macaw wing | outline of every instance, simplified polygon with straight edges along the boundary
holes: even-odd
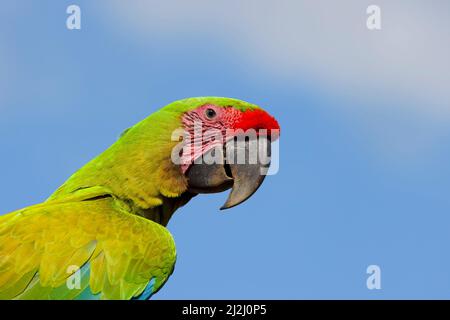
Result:
[[[124,211],[112,197],[100,197],[88,201],[48,202],[23,209],[0,217],[0,299],[129,299],[136,298],[147,299],[160,288],[172,273],[176,258],[174,240],[166,228],[154,222]]]

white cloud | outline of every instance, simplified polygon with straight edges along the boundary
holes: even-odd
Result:
[[[133,38],[151,49],[155,38],[166,38],[170,41],[192,39],[198,43],[205,40],[221,41],[230,48],[231,54],[239,57],[242,63],[249,65],[293,90],[303,91],[301,84],[306,81],[319,87],[324,91],[342,98],[339,104],[354,122],[356,132],[365,136],[373,156],[398,168],[408,165],[416,166],[425,161],[434,159],[434,154],[442,148],[443,138],[449,134],[450,108],[450,2],[443,0],[428,1],[400,0],[395,1],[381,0],[370,1],[364,0],[308,0],[202,0],[128,1],[114,0],[108,8],[101,8],[115,18],[115,25],[122,30],[127,29],[126,37]],[[378,31],[369,31],[366,26],[366,8],[373,3],[381,8],[382,29]],[[343,106],[341,101],[349,101],[348,106]],[[330,103],[330,108],[337,107]]]
[[[389,95],[412,102],[411,107],[416,112],[439,118],[445,115],[450,119],[450,41],[450,3],[446,1],[395,1],[379,0],[374,3],[381,7],[382,21],[382,31],[369,31],[366,27],[366,9],[373,1],[351,0],[347,1],[245,0],[213,1],[209,0],[173,1],[117,1],[112,4],[112,13],[125,25],[132,28],[141,40],[149,42],[154,36],[163,34],[170,36],[192,34],[200,37],[211,35],[233,45],[233,53],[237,50],[241,58],[274,75],[289,78],[292,84],[300,77],[314,80],[328,90],[353,97],[378,97]]]

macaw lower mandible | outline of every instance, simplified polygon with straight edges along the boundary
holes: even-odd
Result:
[[[232,189],[223,209],[237,205],[249,198],[262,183],[264,176],[260,172],[267,163],[229,161],[239,150],[238,146],[230,153],[224,146],[250,129],[271,133],[272,140],[278,138],[279,126],[276,120],[258,106],[236,99],[212,97],[182,99],[166,106],[124,132],[113,145],[74,174],[45,202],[0,216],[0,299],[148,299],[161,288],[173,271],[176,258],[174,239],[165,227],[174,212],[199,193],[212,193]],[[195,161],[203,157],[218,158],[224,162]],[[253,140],[246,138],[242,148],[246,153]],[[178,137],[174,134],[180,127],[185,134]],[[265,142],[270,152],[270,137]],[[222,138],[217,138],[217,133],[223,134]],[[256,140],[263,139],[258,133]]]

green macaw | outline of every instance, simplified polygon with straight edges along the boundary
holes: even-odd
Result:
[[[176,258],[176,253],[174,241],[166,226],[175,210],[187,203],[195,194],[219,192],[232,188],[229,198],[222,209],[230,208],[244,201],[254,193],[265,178],[255,171],[262,168],[261,162],[236,164],[226,160],[224,144],[236,138],[238,130],[265,129],[272,133],[280,130],[277,121],[258,106],[236,99],[213,97],[201,97],[181,100],[171,103],[124,132],[114,144],[75,173],[44,202],[4,215],[0,217],[0,299],[148,299],[161,288],[173,271]],[[202,135],[212,128],[224,133],[224,139],[201,139],[200,144],[194,133],[195,124],[200,124]],[[225,160],[223,164],[208,164],[195,161],[200,156],[216,153]],[[180,144],[184,147],[190,146],[189,152],[174,152]],[[184,136],[173,137],[179,127],[184,132]],[[180,162],[174,161],[173,155],[179,153]],[[244,149],[250,145],[247,139]]]

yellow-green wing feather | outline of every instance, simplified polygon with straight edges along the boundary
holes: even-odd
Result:
[[[140,296],[150,281],[153,283],[152,292],[156,292],[171,274],[176,258],[174,241],[167,229],[156,223],[124,211],[111,196],[94,200],[69,202],[53,201],[23,209],[0,217],[0,299],[70,299],[82,297],[87,291],[91,294],[103,299],[129,299]],[[80,286],[70,290],[67,281],[78,268],[83,271]]]

